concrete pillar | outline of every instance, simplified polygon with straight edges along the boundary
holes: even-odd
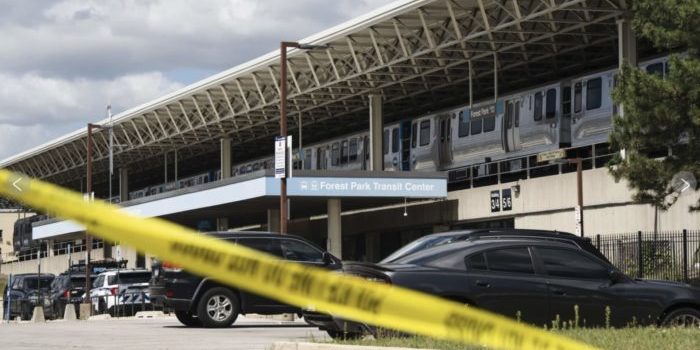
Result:
[[[267,230],[270,232],[279,232],[280,230],[280,213],[279,209],[268,209],[267,212]]]
[[[229,228],[229,223],[228,218],[224,217],[221,217],[216,219],[216,230],[219,231],[227,231]]]
[[[637,66],[637,44],[636,46],[637,39],[632,27],[629,19],[621,19],[617,21],[618,29],[618,37],[619,59],[619,67],[625,62]]]
[[[327,249],[329,252],[337,257],[342,259],[342,236],[341,213],[341,200],[336,198],[327,200],[327,224],[328,228]]]
[[[369,146],[370,148],[369,153],[370,155],[369,170],[376,171],[380,171],[384,170],[383,165],[384,165],[383,156],[383,123],[382,100],[382,95],[370,95],[370,123],[369,121],[370,129],[370,139]]]
[[[220,138],[220,167],[221,179],[231,178],[232,157],[231,138]],[[216,219],[216,231],[228,231],[229,225],[228,218],[224,217],[220,217]]]
[[[232,155],[231,138],[221,138],[220,141],[220,163],[221,179],[223,179],[231,177]]]
[[[380,245],[380,241],[381,237],[379,233],[367,233],[365,236],[365,257],[366,261],[373,262],[377,262],[382,258],[381,254]]]
[[[119,171],[119,190],[120,202],[123,202],[128,201],[128,195],[129,191],[128,182],[128,169],[126,168],[120,168]]]

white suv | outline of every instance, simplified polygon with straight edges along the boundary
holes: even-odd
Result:
[[[147,303],[150,304],[148,293],[148,284],[151,277],[151,272],[144,269],[127,269],[123,270],[113,270],[100,273],[95,280],[90,291],[90,296],[93,309],[99,313],[109,312],[111,314],[117,313],[117,308],[124,306],[124,310],[133,309],[133,306],[142,306]]]

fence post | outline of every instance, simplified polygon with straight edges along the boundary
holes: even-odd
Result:
[[[642,235],[642,231],[638,231],[637,235],[638,253],[638,270],[637,277],[639,278],[643,278],[643,262]]]
[[[601,247],[601,239],[600,234],[597,234],[596,237],[596,247],[599,251]]]
[[[684,282],[688,282],[689,278],[688,265],[688,246],[687,233],[687,229],[683,229],[682,234],[683,259],[683,270]]]

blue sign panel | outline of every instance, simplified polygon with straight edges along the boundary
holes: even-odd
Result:
[[[446,179],[369,178],[368,179],[335,177],[295,177],[288,179],[288,195],[295,196],[351,197],[396,197],[419,198],[442,198],[447,196]]]

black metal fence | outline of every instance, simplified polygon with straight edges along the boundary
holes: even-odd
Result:
[[[616,266],[622,271],[631,277],[689,282],[695,284],[700,284],[700,230],[681,230],[683,231],[659,232],[639,232],[620,234],[598,235],[593,238],[593,242],[600,251]]]

